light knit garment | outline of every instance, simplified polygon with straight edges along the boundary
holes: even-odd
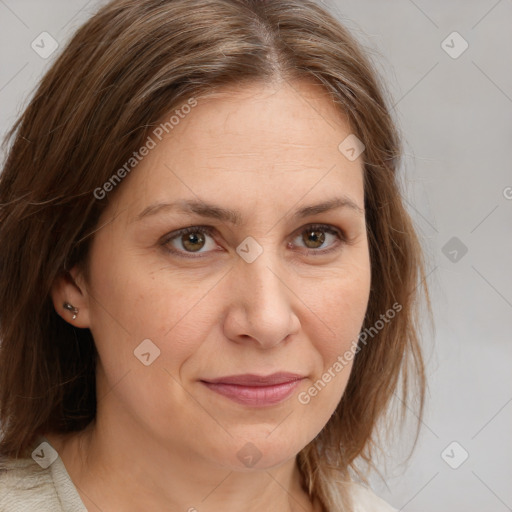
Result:
[[[56,454],[56,459],[45,469],[32,458],[0,460],[0,512],[88,512],[69,476],[61,458]],[[377,496],[370,490],[354,483],[354,503],[356,512],[397,512],[393,508]],[[34,446],[38,447],[42,442],[49,442],[42,436]],[[48,456],[40,449],[35,453]]]

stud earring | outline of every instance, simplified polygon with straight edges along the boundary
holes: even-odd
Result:
[[[73,320],[77,318],[77,315],[79,311],[78,308],[75,307],[70,304],[71,303],[65,302],[63,305],[64,308],[72,312],[73,314],[72,320],[73,318]]]

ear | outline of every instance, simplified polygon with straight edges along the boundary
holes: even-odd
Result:
[[[89,307],[89,300],[86,285],[78,266],[74,266],[71,270],[60,275],[55,280],[51,292],[52,299],[56,312],[67,322],[76,327],[83,328],[87,328],[90,326]],[[78,309],[77,316],[73,319],[74,313],[63,306],[66,302]]]

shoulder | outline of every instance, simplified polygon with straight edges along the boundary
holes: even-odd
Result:
[[[396,509],[380,498],[370,489],[359,484],[353,482],[351,491],[354,507],[354,512],[396,512]]]
[[[54,497],[54,490],[51,477],[48,471],[43,469],[31,459],[2,459],[0,462],[0,512],[27,512],[39,510],[50,510],[48,507]]]
[[[37,463],[32,457],[15,459],[9,458],[0,458],[0,512],[61,512],[67,510],[86,511],[60,457],[56,457],[49,465]]]

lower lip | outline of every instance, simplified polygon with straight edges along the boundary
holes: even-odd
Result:
[[[237,403],[254,407],[263,407],[277,404],[287,399],[294,391],[303,379],[299,379],[292,381],[276,385],[262,386],[247,386],[219,383],[211,383],[202,381],[209,389],[228,398]]]

